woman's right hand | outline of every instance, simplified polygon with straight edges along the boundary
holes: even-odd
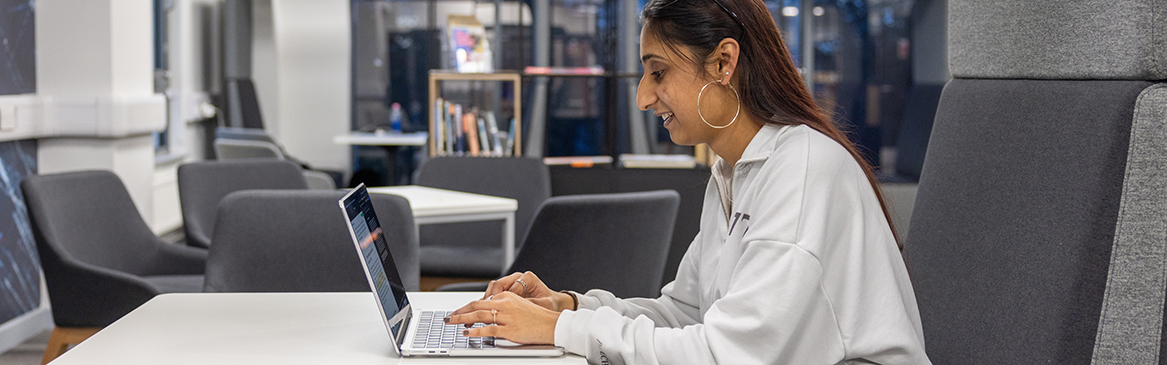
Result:
[[[517,272],[489,282],[488,287],[483,296],[483,301],[501,292],[511,292],[529,300],[534,303],[551,310],[556,311],[571,309],[573,301],[569,294],[560,293],[550,289],[531,271],[521,273]]]

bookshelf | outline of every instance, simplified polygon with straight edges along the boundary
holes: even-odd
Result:
[[[512,82],[514,86],[513,105],[514,114],[512,126],[514,130],[512,152],[505,156],[522,156],[522,150],[522,96],[521,92],[522,82],[522,77],[520,73],[512,71],[498,71],[491,73],[461,73],[445,70],[431,70],[429,74],[429,106],[431,113],[435,110],[439,110],[435,104],[440,96],[440,81],[493,81]],[[430,133],[429,146],[429,153],[431,157],[439,155],[439,147],[436,142],[440,140],[439,131],[435,130],[435,120],[432,115],[429,122]]]

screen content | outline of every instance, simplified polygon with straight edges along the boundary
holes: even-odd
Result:
[[[383,230],[378,221],[373,209],[372,203],[366,190],[362,188],[352,194],[345,203],[345,208],[352,219],[350,223],[359,243],[360,250],[372,279],[374,287],[385,313],[385,318],[392,318],[409,303],[398,271],[389,251]],[[400,323],[395,323],[393,333],[398,333]]]

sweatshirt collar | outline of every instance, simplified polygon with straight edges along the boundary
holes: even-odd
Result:
[[[744,163],[748,163],[767,160],[773,150],[773,140],[790,126],[772,124],[774,123],[765,123],[749,143],[743,152],[742,156],[738,161],[739,164]]]
[[[739,166],[743,164],[764,161],[769,157],[773,149],[773,140],[783,133],[790,126],[765,123],[761,129],[757,132],[745,149],[737,164]],[[728,166],[726,161],[719,157],[712,169],[715,174],[725,172],[732,174],[736,166]]]

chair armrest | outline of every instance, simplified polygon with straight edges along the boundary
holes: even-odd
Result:
[[[155,259],[154,268],[149,275],[202,275],[205,271],[208,250],[183,245],[167,244],[159,244],[159,250]]]
[[[435,291],[444,291],[451,292],[455,291],[460,292],[483,292],[487,289],[489,282],[485,281],[483,282],[470,282],[454,283],[441,286],[435,289]]]
[[[44,271],[55,324],[59,326],[82,327],[103,327],[122,317],[159,293],[156,288],[139,277],[130,274],[69,259],[63,259],[44,266]]]
[[[197,230],[192,229],[192,230],[186,232],[185,241],[185,245],[195,248],[204,249],[204,250],[209,249],[209,244],[210,238],[205,235]]]
[[[310,189],[336,190],[337,187],[336,183],[330,175],[324,172],[313,170],[303,170],[304,178]]]

